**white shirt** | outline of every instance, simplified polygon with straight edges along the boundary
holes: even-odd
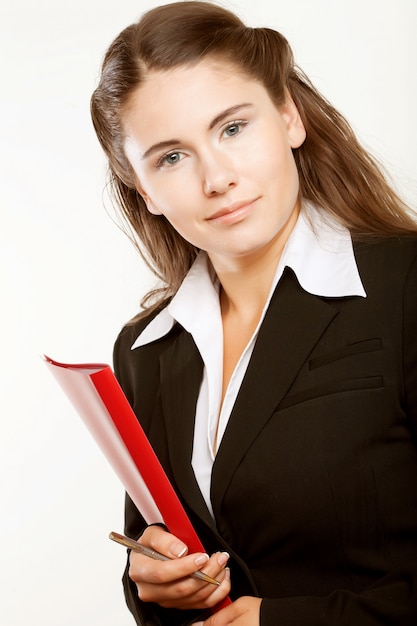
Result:
[[[158,339],[167,334],[176,321],[192,335],[204,363],[203,377],[196,409],[192,464],[198,484],[211,514],[210,489],[211,475],[215,454],[215,442],[220,443],[250,359],[258,333],[276,286],[286,266],[292,269],[304,290],[315,295],[327,297],[366,296],[359,274],[354,255],[351,237],[348,230],[331,217],[324,217],[310,203],[306,203],[288,240],[279,261],[269,295],[257,327],[238,362],[231,378],[221,407],[223,351],[223,333],[219,299],[219,283],[206,254],[200,252],[178,291],[168,306],[153,319],[133,344],[132,350]]]

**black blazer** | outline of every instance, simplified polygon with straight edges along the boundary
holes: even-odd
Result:
[[[261,607],[261,626],[417,626],[417,237],[403,237],[355,245],[355,254],[367,297],[325,298],[307,294],[287,267],[278,285],[261,328],[254,351],[213,466],[211,494],[215,520],[210,517],[191,468],[194,417],[203,365],[191,336],[177,324],[166,337],[132,351],[130,347],[149,319],[124,327],[116,343],[114,355],[115,372],[195,526],[207,551],[227,550],[231,555],[232,598],[250,594],[264,598]],[[167,610],[138,601],[135,584],[124,573],[126,600],[138,624],[188,624],[194,622],[196,613]],[[125,533],[139,537],[145,523],[128,497]]]

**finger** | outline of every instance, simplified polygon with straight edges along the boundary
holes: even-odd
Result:
[[[217,552],[212,555],[208,561],[200,570],[214,578],[222,571],[223,571],[227,564],[230,556],[227,552]]]
[[[233,603],[228,606],[224,608],[205,620],[193,623],[192,626],[227,626],[233,623],[234,618],[236,614],[235,607],[235,603]]]
[[[137,552],[132,551],[130,555],[130,568],[129,573],[132,579],[136,582],[144,581],[154,584],[163,584],[189,577],[196,571],[202,568],[209,560],[208,554],[198,553],[186,556],[182,558],[163,561],[157,560],[143,555]]]
[[[178,607],[178,597],[182,598],[181,609],[195,609],[212,608],[223,601],[229,595],[231,587],[230,578],[230,568],[223,568],[219,573],[217,565],[216,570],[209,573],[220,583],[218,586],[208,583],[197,581],[191,578],[180,581],[173,593],[171,606]]]
[[[145,602],[155,602],[167,608],[211,608],[223,600],[230,593],[230,572],[222,566],[225,559],[229,555],[222,555],[218,553],[206,561],[208,573],[217,579],[221,585],[216,585],[195,579],[190,575],[195,572],[198,564],[194,565],[192,560],[196,555],[191,555],[172,561],[154,561],[138,553],[131,553],[129,574],[131,578],[137,585],[139,597]],[[191,561],[191,566],[185,567],[187,561]]]
[[[230,625],[239,626],[260,626],[260,609],[262,600],[260,598],[244,596],[233,602],[204,621],[192,624],[192,626],[226,626]]]
[[[223,572],[216,576],[216,579],[220,581],[220,585],[216,587],[208,585],[202,590],[196,594],[194,599],[196,606],[199,601],[202,608],[212,608],[223,601],[229,594],[231,589],[230,574],[230,568],[225,568]],[[197,605],[196,608],[200,608]]]
[[[157,585],[144,583],[137,585],[140,599],[145,602],[154,602],[166,608],[189,609],[200,609],[211,608],[218,604],[225,599],[230,591],[230,575],[227,569],[222,574],[222,580],[220,585],[216,586],[189,578],[180,580],[169,584],[161,584]]]
[[[179,558],[185,555],[188,550],[186,544],[160,526],[152,525],[146,529],[138,541],[143,544],[148,546],[157,551],[171,558]]]

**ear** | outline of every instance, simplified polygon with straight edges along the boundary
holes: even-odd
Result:
[[[158,209],[150,198],[146,197],[144,197],[145,202],[148,210],[151,214],[156,215],[162,215],[162,212]]]
[[[144,191],[141,186],[137,183],[136,188],[136,189],[143,199],[147,207],[147,209],[151,214],[156,215],[161,215],[162,213],[156,206],[150,198]]]
[[[285,123],[290,146],[294,149],[300,147],[303,143],[306,137],[306,131],[298,110],[289,92],[286,90],[286,99],[284,104],[279,109]]]

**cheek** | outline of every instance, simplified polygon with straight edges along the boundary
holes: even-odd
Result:
[[[165,217],[175,230],[179,232],[183,236],[187,239],[187,232],[191,231],[193,222],[193,216],[194,214],[191,207],[195,207],[195,203],[190,203],[189,200],[184,193],[184,187],[182,190],[178,190],[178,193],[172,193],[173,190],[165,194],[160,194],[154,202],[155,206],[157,206],[159,213]]]
[[[178,199],[182,196],[173,184],[167,185],[152,181],[150,182],[144,179],[143,186],[144,193],[142,194],[146,201],[148,208],[152,214],[157,212],[166,216],[170,222],[170,215],[175,216],[177,212]]]
[[[291,172],[295,164],[291,148],[287,140],[280,131],[276,131],[265,136],[265,132],[255,143],[253,141],[247,152],[249,163],[259,171],[263,171],[272,177],[280,176],[280,173],[287,174]]]
[[[277,150],[272,148],[259,157],[256,167],[265,182],[281,189],[281,193],[290,192],[296,187],[298,188],[299,177],[297,167],[291,149],[284,148]]]
[[[197,181],[196,180],[196,173],[193,168],[189,164],[185,164],[170,171],[162,171],[143,176],[143,186],[147,191],[149,196],[153,198],[167,209],[187,202],[187,198],[195,193]]]
[[[273,162],[273,166],[265,173],[266,179],[270,181],[270,188],[272,197],[279,205],[286,215],[291,213],[298,201],[299,197],[299,174],[291,152],[285,159]]]
[[[199,248],[203,247],[205,241],[203,232],[200,227],[199,224],[192,220],[191,217],[183,213],[182,214],[170,212],[165,214],[165,217],[175,231],[185,240],[191,244]]]
[[[189,228],[204,200],[202,192],[202,187],[198,179],[192,171],[188,170],[187,175],[182,175],[168,176],[170,182],[158,185],[153,185],[149,187],[149,196],[158,209],[177,230],[176,225],[181,225],[185,228]]]

